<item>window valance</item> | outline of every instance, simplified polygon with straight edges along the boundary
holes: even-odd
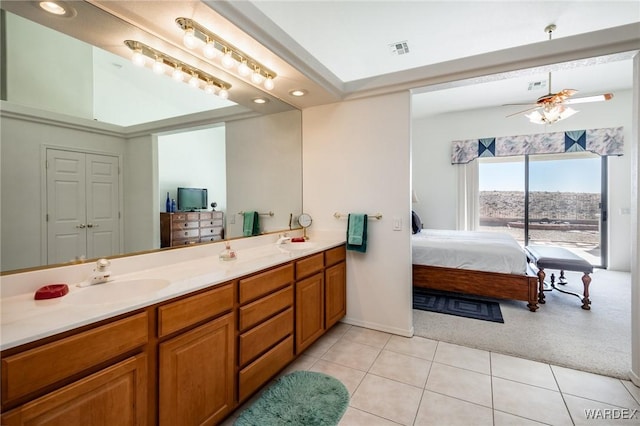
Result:
[[[615,155],[623,155],[623,127],[610,128],[579,130],[560,132],[536,134],[453,141],[451,164],[465,164],[479,157],[495,157],[516,156],[528,154],[544,154],[583,151],[589,151],[602,156]]]

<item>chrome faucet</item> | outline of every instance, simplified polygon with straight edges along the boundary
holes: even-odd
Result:
[[[99,284],[107,282],[111,276],[111,271],[109,270],[110,262],[108,259],[102,258],[96,262],[96,265],[92,272],[92,275],[85,281],[79,284],[78,287],[84,287],[96,284]]]
[[[286,232],[285,234],[280,234],[279,238],[276,243],[277,245],[281,245],[285,243],[286,242],[291,240],[291,237],[287,236]]]

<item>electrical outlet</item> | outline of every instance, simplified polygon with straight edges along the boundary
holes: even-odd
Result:
[[[402,218],[400,217],[394,217],[393,220],[393,229],[394,231],[398,231],[402,230]]]
[[[235,215],[231,215],[230,214],[229,219],[230,224],[235,224]]]

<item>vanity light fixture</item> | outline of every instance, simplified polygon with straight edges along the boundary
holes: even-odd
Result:
[[[213,59],[217,56],[222,56],[221,63],[225,68],[230,69],[237,67],[238,74],[243,77],[251,76],[251,81],[257,85],[263,85],[265,89],[271,90],[275,87],[274,79],[278,76],[275,72],[269,69],[254,59],[192,19],[180,17],[176,19],[176,23],[184,32],[183,42],[186,47],[190,49],[196,48],[198,44],[203,44],[203,53],[206,58]]]
[[[232,87],[230,84],[206,72],[163,53],[141,42],[132,40],[125,40],[124,44],[133,52],[132,57],[132,61],[139,66],[144,66],[152,62],[152,68],[155,74],[165,74],[167,70],[171,70],[171,76],[177,81],[187,81],[191,87],[203,89],[207,93],[216,94],[223,99],[228,99],[228,90]]]

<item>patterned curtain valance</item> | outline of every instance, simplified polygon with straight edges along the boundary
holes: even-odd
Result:
[[[452,155],[451,160],[452,164],[465,164],[479,157],[493,157],[516,156],[528,154],[544,154],[583,151],[589,151],[603,156],[614,155],[623,155],[623,138],[622,127],[612,128],[578,130],[563,132],[547,133],[489,138],[470,140],[460,140],[452,142]]]

